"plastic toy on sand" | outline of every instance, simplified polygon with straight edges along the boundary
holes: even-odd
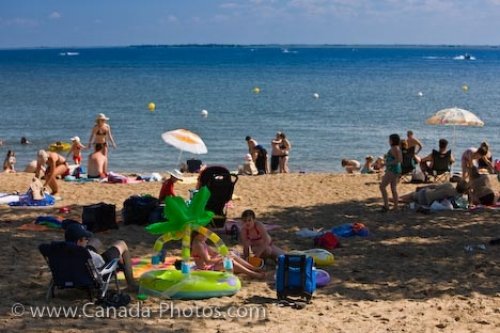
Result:
[[[302,251],[292,251],[288,253],[291,254],[305,254],[312,257],[316,266],[328,266],[333,265],[334,261],[334,255],[330,252],[324,249],[317,248],[315,249],[308,250]]]
[[[182,259],[181,270],[159,270],[147,272],[141,276],[139,284],[140,286],[139,295],[150,295],[172,299],[200,299],[233,295],[241,289],[241,282],[232,272],[233,268],[227,247],[217,235],[204,227],[212,220],[214,213],[204,210],[211,192],[206,187],[202,187],[194,196],[188,206],[181,197],[166,197],[164,215],[169,217],[168,221],[151,224],[145,229],[152,234],[163,234],[155,243],[154,248],[159,254],[153,257],[152,262],[157,262],[164,256],[163,249],[164,244],[171,240],[182,240]],[[193,230],[202,234],[215,244],[217,250],[224,259],[224,272],[216,271],[192,271],[189,263],[190,255],[191,234]]]

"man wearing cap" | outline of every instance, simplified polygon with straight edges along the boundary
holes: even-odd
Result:
[[[93,128],[89,140],[89,147],[93,144],[101,144],[104,146],[103,153],[105,155],[107,155],[107,141],[110,141],[114,148],[116,148],[116,145],[114,141],[113,137],[111,133],[111,127],[105,122],[110,119],[101,112],[96,118],[96,123]]]
[[[35,172],[35,176],[40,179],[43,168],[45,167],[45,180],[44,187],[48,185],[52,191],[52,195],[58,194],[58,189],[57,176],[64,176],[69,174],[69,168],[65,158],[62,156],[54,152],[47,152],[44,150],[40,150],[37,155],[37,164]]]
[[[124,241],[117,241],[102,254],[98,254],[97,251],[101,244],[99,240],[95,238],[92,238],[93,234],[87,230],[83,225],[75,221],[76,222],[68,224],[65,231],[65,241],[86,248],[91,255],[94,266],[99,270],[114,259],[119,259],[119,262],[122,266],[128,287],[134,291],[138,289],[133,277],[131,261],[127,245]]]
[[[170,178],[163,182],[160,192],[159,196],[159,200],[162,204],[167,196],[175,196],[174,188],[174,184],[178,181],[183,181],[182,173],[178,170],[176,168],[173,172],[169,172],[170,176]]]
[[[66,156],[67,158],[71,153],[73,154],[72,158],[75,164],[80,165],[81,163],[81,150],[86,148],[82,143],[81,145],[80,138],[77,136],[71,138],[72,144],[70,150]]]

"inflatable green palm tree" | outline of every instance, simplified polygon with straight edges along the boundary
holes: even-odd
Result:
[[[191,231],[196,230],[205,226],[212,220],[214,213],[210,211],[206,211],[205,208],[211,193],[205,185],[196,194],[191,201],[187,205],[182,197],[166,197],[165,202],[164,215],[168,217],[168,221],[158,222],[147,226],[146,229],[149,233],[156,235],[160,234],[164,235],[156,241],[154,247],[155,251],[161,251],[165,242],[174,239],[182,239],[182,270],[184,274],[189,274],[189,267],[188,263],[190,258]]]

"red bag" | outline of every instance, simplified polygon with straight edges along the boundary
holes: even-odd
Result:
[[[331,232],[327,232],[322,235],[315,238],[314,241],[314,245],[317,247],[323,248],[328,250],[332,250],[340,246],[340,244],[338,238]]]

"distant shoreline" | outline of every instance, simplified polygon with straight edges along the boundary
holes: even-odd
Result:
[[[93,46],[36,46],[14,47],[0,47],[0,51],[9,50],[36,50],[53,49],[57,50],[64,49],[104,49],[127,48],[403,48],[432,48],[455,49],[465,48],[484,49],[499,49],[500,45],[487,45],[433,44],[213,44],[209,43],[205,44],[185,43],[187,44],[149,44],[127,45]]]

